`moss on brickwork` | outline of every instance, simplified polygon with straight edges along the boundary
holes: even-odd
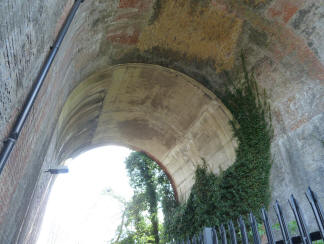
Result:
[[[213,60],[217,72],[225,70],[229,70],[234,66],[235,54],[238,38],[241,32],[243,21],[232,14],[214,7],[205,7],[204,2],[187,0],[166,0],[162,2],[156,2],[156,8],[160,11],[158,15],[154,17],[154,23],[146,27],[140,36],[137,46],[141,51],[146,51],[156,47],[168,50],[172,50],[179,53],[182,58],[190,59]]]

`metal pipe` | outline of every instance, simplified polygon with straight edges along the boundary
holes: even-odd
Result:
[[[11,153],[20,134],[24,124],[27,118],[36,99],[42,85],[50,68],[53,61],[62,42],[67,31],[76,13],[76,12],[80,5],[84,0],[76,0],[74,4],[69,13],[69,14],[60,30],[60,31],[52,47],[48,56],[39,73],[35,83],[24,105],[22,110],[17,119],[10,133],[8,138],[4,142],[4,144],[0,154],[0,175]]]

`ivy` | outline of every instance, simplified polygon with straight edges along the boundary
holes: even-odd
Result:
[[[192,188],[191,193],[186,203],[179,206],[175,199],[170,183],[165,175],[155,162],[142,153],[134,153],[126,161],[132,187],[134,188],[136,196],[128,209],[127,222],[133,222],[135,226],[135,231],[125,232],[119,243],[134,243],[129,240],[143,241],[145,243],[159,242],[164,244],[167,240],[178,239],[184,239],[197,233],[205,226],[217,226],[221,223],[225,223],[230,219],[235,220],[240,215],[246,215],[251,211],[257,214],[261,206],[267,207],[270,199],[269,180],[271,161],[270,147],[273,132],[271,124],[271,117],[270,108],[265,91],[260,92],[253,74],[248,72],[245,63],[242,55],[243,77],[234,81],[230,81],[224,95],[220,96],[225,106],[231,111],[233,118],[230,124],[238,144],[236,151],[236,159],[232,166],[217,176],[207,170],[206,164],[196,168],[195,183]],[[158,224],[157,213],[157,205],[161,205],[164,216],[163,228]],[[147,209],[149,213],[150,226],[146,225],[142,214]]]
[[[271,164],[271,157],[270,148],[273,132],[271,124],[271,117],[270,108],[265,91],[260,93],[255,79],[253,73],[248,72],[245,65],[244,57],[242,56],[243,71],[244,77],[240,80],[230,83],[221,99],[225,105],[231,112],[234,119],[230,122],[234,136],[237,140],[238,144],[236,151],[236,159],[232,166],[217,176],[207,170],[206,164],[197,168],[195,176],[195,182],[188,200],[184,205],[170,209],[170,215],[173,219],[168,219],[168,224],[165,230],[170,239],[183,239],[199,232],[205,226],[216,226],[231,219],[235,220],[240,215],[246,215],[251,211],[255,213],[263,206],[268,206],[270,198],[269,183],[269,179]]]

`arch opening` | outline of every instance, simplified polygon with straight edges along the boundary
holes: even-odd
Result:
[[[73,159],[66,160],[63,164],[69,168],[69,173],[60,175],[53,177],[53,180],[42,223],[39,229],[37,244],[50,243],[103,243],[114,238],[116,230],[121,221],[122,214],[126,203],[130,201],[133,195],[133,191],[129,183],[124,161],[129,156],[132,151],[127,148],[114,146],[107,146],[93,149],[82,153]]]
[[[235,142],[229,122],[232,118],[230,113],[216,96],[197,82],[187,76],[173,70],[154,65],[142,64],[125,64],[107,68],[95,73],[83,81],[72,91],[65,104],[59,119],[57,130],[57,137],[55,149],[59,162],[75,156],[84,151],[103,145],[120,145],[144,152],[157,162],[166,173],[173,184],[174,190],[180,202],[185,201],[189,196],[194,180],[195,168],[205,160],[208,168],[216,174],[221,170],[228,168],[235,160]]]

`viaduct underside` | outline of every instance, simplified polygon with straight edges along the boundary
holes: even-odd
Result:
[[[309,184],[323,198],[322,178],[324,173],[324,0],[221,0],[199,1],[195,4],[188,0],[111,0],[85,0],[81,5],[64,40],[14,149],[0,177],[0,243],[34,243],[54,177],[41,173],[46,169],[57,166],[66,160],[94,147],[111,144],[122,145],[145,152],[157,161],[167,174],[180,201],[185,201],[190,193],[195,169],[205,159],[210,170],[216,174],[221,170],[225,170],[234,162],[237,143],[233,137],[229,122],[232,118],[230,112],[214,94],[223,94],[226,83],[225,71],[235,78],[241,73],[240,53],[244,51],[249,70],[253,71],[259,86],[267,91],[272,111],[272,122],[274,129],[272,148],[271,190],[273,199],[286,199],[289,192],[300,196]],[[0,27],[0,139],[4,140],[8,135],[47,54],[74,1],[70,0],[47,0],[19,1],[1,2],[0,13],[3,23]]]

